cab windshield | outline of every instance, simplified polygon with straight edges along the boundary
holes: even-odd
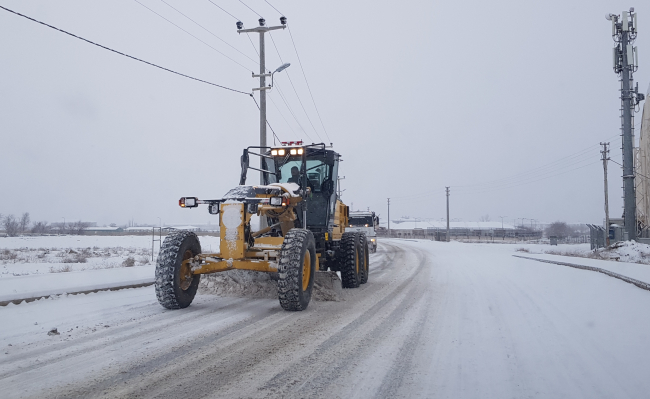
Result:
[[[307,160],[306,164],[308,183],[313,192],[320,192],[323,182],[328,180],[331,175],[331,167],[320,160]],[[300,176],[301,160],[290,160],[278,167],[276,171],[277,175],[277,182],[282,183],[294,183],[301,185],[302,182]]]

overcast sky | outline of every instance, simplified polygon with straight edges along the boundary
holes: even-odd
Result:
[[[650,79],[650,8],[647,3],[597,0],[496,1],[299,1],[273,0],[272,4],[285,15],[319,112],[314,108],[288,30],[272,33],[282,60],[267,37],[267,66],[272,69],[287,61],[293,65],[275,77],[276,89],[269,93],[268,120],[281,140],[330,141],[342,156],[343,201],[355,208],[376,210],[385,221],[387,197],[391,198],[391,220],[403,216],[437,218],[445,217],[445,186],[451,186],[451,217],[471,222],[488,213],[492,220],[525,218],[601,224],[603,217],[603,178],[599,141],[612,142],[611,159],[621,162],[618,78],[611,68],[611,25],[603,16],[635,7],[638,14],[640,67],[634,78],[645,93]],[[32,219],[53,222],[80,220],[123,225],[130,220],[141,223],[219,223],[205,208],[179,209],[178,197],[219,198],[238,183],[241,150],[259,142],[259,113],[251,97],[182,78],[96,47],[0,9],[0,127],[0,214],[30,212]],[[256,27],[258,16],[238,0],[213,0],[233,17],[206,0],[140,0],[59,0],[0,0],[2,5],[104,45],[189,75],[249,93],[255,85],[258,36],[237,35],[234,16],[248,27]],[[610,162],[610,215],[618,218],[622,212],[621,168]],[[278,26],[280,14],[262,0],[243,0],[270,24]],[[169,4],[209,30],[211,34],[171,8]]]

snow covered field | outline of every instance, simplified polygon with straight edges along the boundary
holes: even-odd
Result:
[[[646,397],[650,387],[646,374],[650,367],[650,320],[643,315],[650,305],[650,292],[602,274],[512,257],[516,254],[542,258],[555,257],[572,263],[599,262],[608,267],[629,267],[627,263],[515,252],[523,245],[469,244],[403,240],[381,240],[378,253],[371,255],[370,282],[356,290],[344,290],[342,302],[312,302],[306,311],[294,313],[281,310],[277,300],[199,295],[188,309],[170,312],[157,305],[153,287],[61,297],[0,307],[0,391],[3,397],[199,397],[252,398],[285,397],[477,398]],[[650,282],[650,278],[640,278],[648,266],[635,264],[636,278]],[[128,247],[136,244],[110,242],[103,246]],[[46,334],[56,326],[59,335]],[[77,247],[96,246],[90,241]],[[529,247],[540,251],[547,247]]]

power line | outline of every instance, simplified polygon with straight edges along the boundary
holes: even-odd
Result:
[[[269,2],[266,0],[265,1],[265,2],[281,15],[285,15],[282,13]]]
[[[302,131],[307,137],[309,140],[313,141],[304,128],[301,124],[286,100],[286,99],[280,87],[276,81],[274,85],[278,90],[278,92],[285,105]]]
[[[315,127],[308,114],[299,96],[295,87],[288,71],[286,71],[286,74],[289,80],[295,94],[308,120],[319,140],[323,141]],[[269,31],[269,36],[270,36],[275,48],[282,63],[284,63],[272,35],[271,35]]]
[[[138,0],[133,0],[137,3],[166,21],[189,35],[207,46],[218,53],[225,57],[229,59],[243,68],[247,70],[251,70],[250,69],[222,52],[201,39],[181,27],[145,5]]]
[[[240,21],[240,19],[239,19],[232,14],[227,11],[223,8],[215,3],[211,0],[207,0],[215,6],[217,7],[226,13],[234,18],[235,20]]]
[[[218,5],[211,0],[208,0],[209,2],[217,7],[227,14],[234,18],[236,21],[240,22],[241,20],[230,13],[222,7]],[[259,53],[252,41],[249,34],[247,33],[246,35],[253,48],[257,56],[259,57]],[[259,62],[256,61],[256,62],[259,66]]]
[[[283,114],[282,113],[277,105],[274,101],[272,97],[269,96],[269,99],[274,106],[285,122],[289,127],[292,132],[297,136],[297,134],[294,129]]]
[[[650,177],[647,176],[642,174],[637,171],[635,171],[634,174],[645,178],[650,180]],[[615,161],[610,158],[607,160],[609,160],[620,166],[622,169],[623,167],[623,165]]]
[[[468,194],[480,194],[489,192],[494,191],[498,191],[505,190],[537,182],[543,180],[558,176],[578,170],[602,162],[599,160],[586,165],[585,165],[559,173],[553,175],[540,178],[535,180],[527,181],[502,187],[487,188],[482,190],[469,193],[470,192],[460,192],[459,195]],[[424,193],[420,194],[417,194],[413,196],[397,197],[390,197],[399,202],[404,202],[409,203],[423,201],[429,201],[431,193],[427,193],[423,198]],[[438,190],[435,191],[437,194]]]
[[[214,33],[198,23],[194,20],[174,7],[164,0],[159,0],[195,24],[204,30],[224,43],[250,60],[259,65],[259,62],[250,57],[218,36]]]
[[[261,18],[263,17],[258,13],[245,3],[241,0],[239,0],[239,2],[246,6],[248,8],[256,14]]]
[[[290,37],[300,65],[302,73],[304,78],[314,106],[324,131],[330,142],[331,140],[321,118],[320,113],[316,104],[311,90],[300,58],[293,38],[290,27],[287,24],[287,30],[289,31]]]
[[[166,71],[180,76],[224,89],[238,93],[249,95],[251,94],[207,81],[184,74],[141,59],[116,50],[94,42],[64,30],[27,16],[2,6],[0,8],[4,10],[27,19],[63,33],[101,48],[126,57],[146,64]]]
[[[554,173],[561,169],[580,164],[590,159],[588,158],[582,159],[565,164],[572,158],[580,158],[592,156],[584,152],[591,150],[595,145],[593,145],[578,152],[568,155],[550,163],[516,175],[483,183],[473,185],[455,186],[461,188],[455,191],[461,194],[467,194],[487,192],[497,190],[510,188],[531,183],[553,177],[592,165],[592,163],[572,169],[548,176],[547,175]],[[434,190],[425,192],[393,198],[397,200],[406,200],[429,196],[434,193],[438,192],[438,190]],[[610,139],[619,136],[614,134]],[[549,170],[542,170],[552,168]]]
[[[568,163],[563,162],[559,164],[545,167],[546,170],[541,170],[533,171],[524,175],[518,175],[496,180],[483,184],[472,186],[465,186],[456,191],[465,191],[470,192],[475,190],[479,190],[490,187],[508,185],[523,180],[532,179],[562,170],[572,166],[578,165],[591,160],[593,156],[592,152],[579,156],[583,159],[574,160]]]
[[[274,137],[279,141],[281,142],[281,141],[274,131],[269,122],[268,119],[265,119],[266,124],[268,125],[272,132]],[[250,96],[252,97],[255,102],[255,103],[258,108],[259,111],[260,109],[260,107],[258,103],[253,95]]]
[[[554,168],[570,159],[584,157],[589,156],[588,152],[600,145],[592,145],[581,150],[575,153],[570,154],[566,156],[551,162],[524,172],[503,178],[480,183],[453,186],[457,188],[478,187],[488,185],[501,182],[505,180],[509,180],[525,176],[531,174],[536,174],[543,169]],[[619,136],[620,135],[615,135],[607,139],[608,140]]]

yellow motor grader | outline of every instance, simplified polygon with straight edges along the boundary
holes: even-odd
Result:
[[[342,288],[356,288],[368,281],[369,268],[368,243],[364,233],[344,232],[348,223],[349,209],[337,196],[338,171],[340,155],[323,144],[304,145],[300,142],[288,142],[279,147],[247,147],[241,158],[241,173],[239,186],[232,189],[222,199],[202,200],[195,197],[182,197],[178,204],[184,208],[193,208],[205,203],[210,214],[219,215],[220,233],[220,249],[218,253],[203,253],[196,233],[183,230],[172,231],[164,240],[157,260],[155,287],[158,300],[163,307],[170,309],[184,308],[190,305],[197,291],[201,275],[236,269],[277,273],[278,298],[282,309],[296,311],[306,309],[310,301],[316,273],[326,271],[340,271]],[[248,170],[260,172],[264,185],[246,185]],[[258,216],[266,227],[254,231],[251,222],[254,216]],[[251,156],[260,157],[260,169],[249,166]]]

